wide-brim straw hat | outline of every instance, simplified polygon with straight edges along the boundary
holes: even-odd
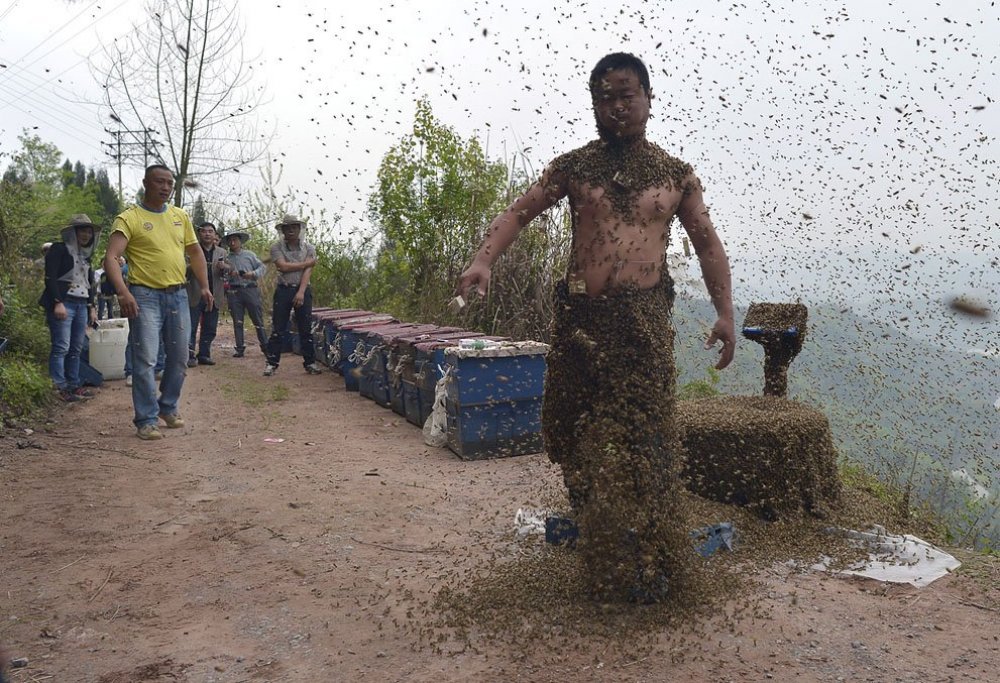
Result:
[[[73,215],[69,223],[66,227],[69,228],[90,227],[96,230],[100,229],[100,225],[93,222],[91,220],[87,214],[82,213]]]
[[[287,226],[298,225],[305,228],[306,221],[305,219],[301,219],[295,214],[284,214],[280,222],[275,225],[276,229],[280,230]]]
[[[236,237],[240,239],[241,244],[245,244],[250,238],[249,233],[245,232],[238,231],[227,233],[222,239],[223,243],[228,243],[229,238]]]

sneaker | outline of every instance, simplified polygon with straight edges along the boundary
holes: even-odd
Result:
[[[162,438],[162,434],[156,425],[143,425],[137,429],[137,437],[143,440],[157,440]]]
[[[94,397],[96,395],[89,390],[83,387],[78,387],[71,392],[80,399],[83,400],[88,400]]]
[[[190,356],[187,362],[187,366],[188,368],[192,368],[198,365],[198,361],[194,356]]]
[[[244,356],[244,351],[242,350],[237,350],[233,353],[232,357],[235,358],[243,358]]]
[[[265,376],[272,376],[278,367],[269,363],[265,365],[265,368],[263,374]]]
[[[165,422],[168,428],[181,428],[185,425],[183,418],[177,414],[161,414],[159,417]]]
[[[304,366],[306,372],[311,375],[317,375],[322,373],[322,369],[314,362]]]
[[[132,375],[127,375],[125,378],[125,385],[130,388],[133,384],[133,382]]]
[[[203,357],[199,357],[197,360],[197,364],[202,365],[212,366],[216,364],[216,362],[210,358]]]
[[[65,389],[61,389],[57,391],[57,395],[60,400],[67,403],[79,402],[83,399],[70,390]]]

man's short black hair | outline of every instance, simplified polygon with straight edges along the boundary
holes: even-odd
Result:
[[[206,228],[206,227],[210,228],[214,230],[216,229],[216,226],[212,223],[208,221],[205,221],[200,224],[199,223],[198,229]]]
[[[168,167],[162,164],[154,164],[149,166],[145,170],[144,177],[148,178],[151,172],[155,170],[165,170],[173,176],[173,171]]]
[[[607,72],[614,70],[628,70],[635,73],[646,93],[649,94],[651,89],[649,75],[646,65],[637,57],[629,53],[611,53],[602,58],[593,69],[589,81],[589,86],[591,93],[595,93],[595,88],[599,86],[601,80]]]

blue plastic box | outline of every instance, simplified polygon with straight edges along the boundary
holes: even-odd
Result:
[[[344,375],[345,389],[349,391],[358,391],[358,373],[356,369],[357,365],[358,353],[364,353],[363,338],[369,328],[395,321],[394,317],[384,314],[346,320],[337,325],[334,346],[330,351],[336,357],[335,368]]]
[[[344,313],[326,314],[322,321],[326,347],[328,364],[331,370],[342,374],[342,364],[339,329],[348,323],[357,322],[379,321],[384,322],[395,320],[391,315],[367,311],[345,311]]]
[[[476,334],[454,327],[439,327],[428,333],[401,336],[393,339],[387,354],[387,368],[389,407],[399,415],[406,416],[406,400],[407,382],[412,395],[416,394],[415,382],[416,368],[416,344],[426,342],[451,340]],[[411,422],[415,423],[416,416]]]
[[[442,339],[415,343],[414,372],[412,382],[407,386],[407,380],[404,376],[403,397],[407,420],[422,427],[430,415],[433,407],[437,381],[441,378],[444,361],[444,350],[449,347],[457,347],[461,338],[473,338],[503,341],[509,339],[504,337],[489,337],[476,332],[466,332],[457,336],[447,335]]]
[[[444,350],[447,397],[447,440],[449,448],[464,460],[512,456],[542,451],[541,412],[547,345],[536,342],[505,342],[499,348],[478,350],[450,347]]]
[[[398,323],[391,325],[380,326],[369,329],[364,339],[367,361],[359,367],[360,373],[358,380],[360,394],[385,407],[389,407],[389,378],[387,368],[389,348],[394,340],[400,336],[429,333],[439,328],[432,324]]]
[[[336,320],[338,316],[354,314],[361,312],[357,309],[344,309],[314,308],[312,312],[311,330],[317,360],[325,365],[330,366],[330,339],[327,333],[327,324],[331,321]]]

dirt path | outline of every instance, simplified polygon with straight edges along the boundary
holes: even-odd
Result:
[[[573,650],[555,651],[543,643],[507,645],[473,637],[474,648],[454,643],[432,648],[426,606],[449,573],[474,570],[510,547],[513,515],[519,506],[537,506],[561,486],[558,471],[540,455],[470,463],[422,443],[420,431],[395,414],[344,390],[339,375],[307,376],[297,358],[288,358],[274,378],[264,379],[259,351],[231,360],[226,327],[217,343],[218,366],[190,370],[182,404],[187,426],[154,443],[138,441],[131,426],[131,398],[123,382],[110,382],[93,401],[61,409],[49,433],[9,433],[0,440],[0,638],[13,657],[27,657],[30,666],[12,671],[12,681],[221,681],[609,681],[724,680],[907,681],[993,680],[1000,663],[1000,564],[984,563],[973,578],[952,575],[923,590],[774,569],[763,574],[759,609],[696,641],[660,633],[657,651],[633,658],[598,638],[582,639]]]

